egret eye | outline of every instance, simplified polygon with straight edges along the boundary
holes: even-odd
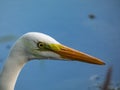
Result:
[[[38,42],[37,45],[38,48],[40,48],[44,47],[44,43],[42,42]]]

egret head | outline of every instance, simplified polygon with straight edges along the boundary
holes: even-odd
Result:
[[[27,53],[27,55],[30,60],[35,59],[49,59],[64,60],[73,60],[85,62],[95,64],[101,65],[105,64],[104,62],[99,59],[86,54],[79,51],[73,49],[61,44],[57,41],[51,37],[47,35],[42,33],[32,32],[30,33],[28,33],[22,36],[17,43],[18,44],[22,43],[23,44],[19,47],[21,48],[25,48],[23,49],[25,53],[26,55]]]

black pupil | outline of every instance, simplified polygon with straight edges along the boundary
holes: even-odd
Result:
[[[43,46],[42,42],[41,44],[40,42],[39,46]]]
[[[42,47],[43,45],[42,41],[41,43],[40,41],[37,45],[38,47]]]

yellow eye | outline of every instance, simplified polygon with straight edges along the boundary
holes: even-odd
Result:
[[[44,43],[42,42],[38,42],[37,45],[38,48],[40,48],[44,47]]]

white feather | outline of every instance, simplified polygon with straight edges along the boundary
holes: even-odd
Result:
[[[35,52],[34,53],[33,49],[36,48],[36,43],[34,42],[42,41],[40,42],[45,42],[49,44],[50,43],[58,44],[60,43],[56,41],[56,40],[49,36],[42,33],[34,32],[32,32],[28,33],[24,35],[15,42],[17,43],[15,43],[10,51],[10,53],[5,63],[2,71],[0,75],[0,90],[14,90],[15,84],[18,76],[21,70],[25,64],[30,60],[27,59],[31,59],[38,58],[34,56]],[[45,59],[50,58],[55,58],[60,59],[60,56],[57,54],[51,51],[43,51],[38,53],[38,54],[43,57],[39,57],[39,60],[40,59],[47,58]]]

